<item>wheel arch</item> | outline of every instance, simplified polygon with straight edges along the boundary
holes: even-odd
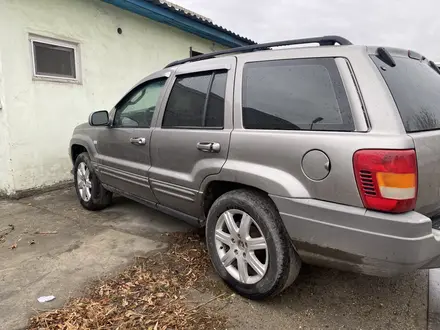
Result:
[[[286,197],[305,198],[309,198],[310,194],[300,181],[290,174],[277,169],[271,168],[257,164],[234,164],[227,166],[228,162],[219,174],[206,177],[201,185],[200,192],[202,195],[202,214],[206,217],[208,211],[213,202],[221,195],[229,191],[242,188],[258,191],[268,196],[273,195]]]
[[[82,136],[75,136],[71,138],[70,144],[69,151],[72,163],[74,164],[77,157],[83,152],[87,152],[93,162],[96,154],[96,149],[90,137],[80,135]]]
[[[70,152],[72,163],[74,164],[77,158],[81,153],[86,152],[88,153],[88,151],[86,147],[84,145],[80,144],[73,144],[72,143]]]

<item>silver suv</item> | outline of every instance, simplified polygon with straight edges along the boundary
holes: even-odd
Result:
[[[97,111],[90,116],[89,122],[75,128],[70,146],[76,190],[81,203],[87,210],[98,210],[110,205],[112,193],[116,192],[200,227],[205,226],[207,246],[214,266],[220,277],[241,295],[253,299],[261,299],[279,293],[294,281],[303,262],[381,276],[392,276],[422,268],[440,267],[440,106],[440,72],[435,64],[416,52],[392,48],[355,46],[338,35],[247,46],[199,56],[175,62],[141,81],[119,101],[111,111]],[[321,46],[274,49],[272,47],[316,43]]]

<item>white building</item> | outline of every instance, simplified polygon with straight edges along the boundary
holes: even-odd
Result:
[[[71,162],[68,157],[68,145],[73,128],[86,120],[91,112],[98,109],[109,109],[139,80],[170,62],[190,56],[190,50],[204,53],[224,48],[250,44],[254,42],[214,24],[208,19],[162,0],[0,0],[0,195],[19,195],[31,190],[54,185],[70,179]]]

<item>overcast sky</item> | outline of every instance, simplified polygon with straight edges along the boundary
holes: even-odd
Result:
[[[419,52],[431,59],[440,62],[440,31],[440,0],[270,0],[171,0],[175,3],[212,19],[215,23],[227,28],[239,34],[259,42],[334,34],[338,34],[347,38],[357,44],[380,45],[410,48]]]

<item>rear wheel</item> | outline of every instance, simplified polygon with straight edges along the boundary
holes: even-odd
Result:
[[[283,225],[279,214],[273,202],[266,196],[260,193],[249,190],[235,190],[220,196],[214,203],[209,211],[206,228],[206,235],[208,250],[215,269],[222,279],[232,288],[240,294],[251,299],[261,299],[278,294],[292,283],[298,275],[301,265],[299,257],[295,251]]]
[[[76,159],[74,169],[74,177],[76,193],[80,202],[83,207],[89,210],[100,210],[106,207],[111,203],[112,193],[106,190],[102,185],[99,179],[93,169],[88,153],[84,152],[79,155]]]

